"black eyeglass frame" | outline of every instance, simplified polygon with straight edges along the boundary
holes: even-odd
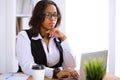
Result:
[[[56,19],[58,19],[59,15],[56,13],[53,14],[49,13],[45,13],[43,14],[45,18],[51,19],[53,17]]]

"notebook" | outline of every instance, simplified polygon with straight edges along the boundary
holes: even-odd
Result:
[[[108,50],[103,50],[101,51],[91,52],[87,53],[83,53],[81,56],[80,70],[80,75],[78,80],[86,80],[86,76],[85,72],[83,68],[83,65],[84,61],[87,61],[91,59],[92,58],[94,58],[99,59],[97,58],[102,57],[104,61],[105,66],[107,67],[107,60],[108,54]]]

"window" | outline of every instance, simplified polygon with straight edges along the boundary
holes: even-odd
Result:
[[[66,0],[66,18],[66,25],[65,31],[67,35],[74,52],[78,55],[80,55],[82,53],[96,51],[103,50],[107,49],[108,51],[108,47],[109,31],[109,0]],[[78,59],[77,61],[79,61]]]

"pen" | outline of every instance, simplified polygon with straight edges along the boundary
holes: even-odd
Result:
[[[12,73],[10,74],[6,77],[6,80],[7,80],[15,75]]]

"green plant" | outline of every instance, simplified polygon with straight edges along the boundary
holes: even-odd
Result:
[[[92,59],[88,60],[90,61],[85,61],[84,64],[84,68],[86,75],[87,80],[102,80],[103,77],[106,71],[106,65],[105,67],[104,62],[102,58],[97,58],[99,59],[94,58]]]

